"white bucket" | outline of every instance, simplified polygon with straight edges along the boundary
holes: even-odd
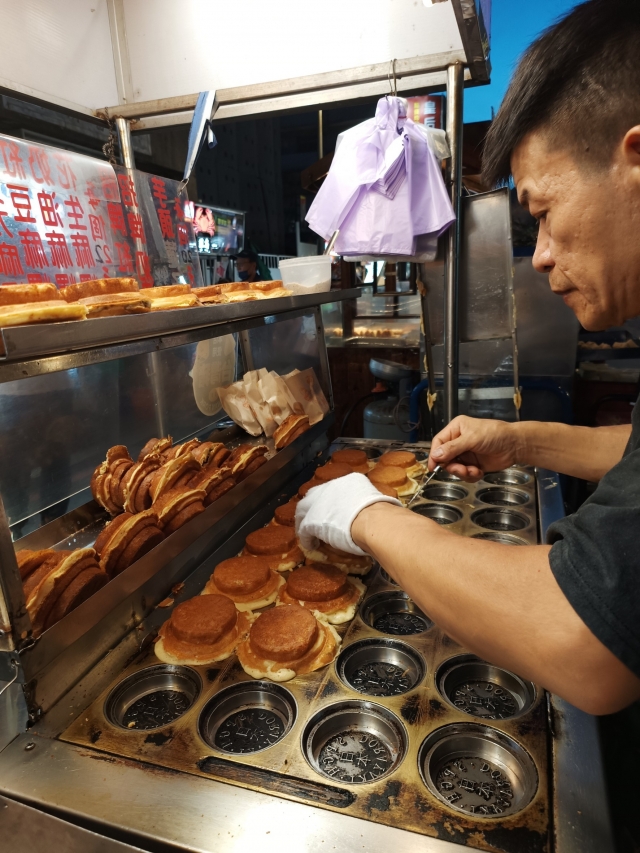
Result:
[[[279,267],[284,287],[293,291],[296,296],[310,293],[317,293],[329,291],[331,287],[331,256],[314,256],[296,257],[280,261]]]

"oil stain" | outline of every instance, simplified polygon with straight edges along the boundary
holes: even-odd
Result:
[[[396,799],[400,793],[402,787],[402,783],[398,781],[388,781],[383,791],[378,793],[375,792],[370,795],[366,802],[365,807],[370,815],[373,810],[382,812],[389,811],[394,804],[392,801]]]
[[[91,731],[89,737],[92,744],[93,744],[97,743],[100,738],[102,734],[102,731],[98,730],[93,730],[95,731]]]
[[[420,695],[416,694],[406,698],[401,708],[401,715],[405,721],[411,724],[416,724],[422,716],[420,707],[421,699]]]
[[[169,742],[173,739],[173,733],[170,729],[169,732],[165,733],[160,732],[153,734],[149,734],[145,739],[145,743],[149,743],[158,746],[164,745]]]

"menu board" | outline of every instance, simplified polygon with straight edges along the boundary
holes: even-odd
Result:
[[[197,287],[202,283],[188,201],[177,182],[110,165],[97,159],[56,148],[0,135],[0,284],[27,282],[53,282],[60,288],[79,281],[108,277],[135,276],[142,287],[178,282],[188,282]]]

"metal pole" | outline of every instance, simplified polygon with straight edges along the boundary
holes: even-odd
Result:
[[[323,111],[318,109],[318,160],[322,159],[324,155],[323,132]]]
[[[463,111],[463,81],[464,67],[460,62],[447,67],[447,107],[446,130],[451,153],[450,163],[447,174],[452,204],[456,217],[446,236],[446,250],[444,276],[444,419],[446,424],[458,415],[459,352],[458,294],[459,256],[461,241],[460,199],[461,195]]]
[[[167,436],[167,428],[165,418],[165,404],[161,376],[161,358],[159,352],[153,352],[147,355],[148,366],[147,373],[150,380],[154,404],[156,427],[159,437]],[[131,141],[130,121],[119,116],[115,120],[123,166],[127,169],[128,175],[136,185],[135,162]],[[144,242],[139,238],[135,238],[135,246],[136,252],[145,252]]]

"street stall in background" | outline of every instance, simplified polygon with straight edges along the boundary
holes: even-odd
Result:
[[[460,142],[463,83],[488,81],[488,3],[364,0],[348,5],[330,0],[307,40],[307,11],[292,0],[274,6],[239,1],[225,38],[209,49],[216,10],[200,3],[123,1],[97,3],[32,1],[7,7],[6,32],[23,33],[26,15],[34,32],[48,34],[28,67],[15,61],[20,39],[9,39],[0,63],[5,87],[117,125],[123,162],[118,168],[44,148],[56,170],[45,187],[34,146],[22,149],[23,176],[10,158],[3,204],[3,281],[43,284],[57,274],[69,277],[58,286],[77,287],[84,279],[134,276],[143,288],[193,285],[199,304],[179,310],[1,329],[0,400],[10,446],[0,508],[0,747],[1,794],[64,819],[71,835],[78,825],[134,848],[220,851],[325,849],[451,853],[464,847],[507,853],[605,853],[611,849],[595,721],[514,674],[478,660],[444,634],[372,560],[325,549],[303,554],[292,524],[297,496],[340,473],[361,470],[419,512],[466,536],[499,539],[520,548],[543,540],[548,524],[563,513],[557,475],[516,466],[469,487],[442,478],[419,490],[429,446],[422,442],[328,439],[335,415],[321,306],[360,295],[357,290],[268,297],[271,281],[235,292],[202,287],[190,206],[177,184],[135,171],[130,131],[190,121],[201,89],[215,90],[210,119],[217,120],[382,97],[395,77],[396,93],[447,91],[448,185],[455,214],[460,206]],[[461,234],[456,222],[447,233],[443,290],[444,416],[451,417],[458,404],[458,268]],[[285,21],[289,46],[259,63],[237,63],[237,37],[282,40]],[[72,44],[76,73],[43,74]],[[159,50],[180,32],[181,51]],[[397,450],[405,469],[386,464]],[[13,816],[16,842],[27,833]],[[59,267],[64,239],[71,262]],[[10,85],[16,67],[24,67],[24,78]],[[65,21],[64,38],[50,23]],[[225,351],[226,376],[215,353]]]

